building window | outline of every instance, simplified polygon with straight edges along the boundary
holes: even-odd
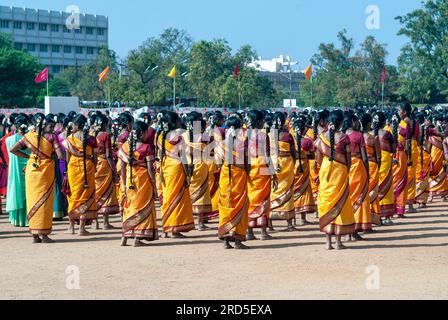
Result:
[[[40,44],[39,47],[39,51],[42,52],[48,52],[48,45],[44,44]]]
[[[93,55],[94,53],[94,48],[92,47],[87,47],[87,54],[89,55]]]
[[[64,53],[68,53],[68,54],[72,53],[72,47],[70,46],[64,46]]]
[[[23,44],[21,43],[15,43],[14,46],[16,50],[22,50],[23,48]]]
[[[53,66],[52,67],[52,71],[53,73],[57,73],[61,72],[61,66],[55,65]]]
[[[105,34],[105,29],[103,28],[98,28],[97,30],[97,34],[100,36],[104,36]]]
[[[36,50],[36,45],[34,44],[29,43],[28,45],[27,43],[27,51],[30,52],[35,52]]]
[[[78,46],[77,45],[75,50],[76,54],[83,54],[84,50],[83,49],[85,48]]]
[[[14,21],[13,25],[14,29],[22,29],[22,22],[18,21]]]
[[[95,30],[91,27],[86,27],[86,34],[91,35],[93,35],[94,31]]]
[[[66,33],[70,33],[70,31],[66,26],[65,24],[63,27],[63,32]]]
[[[0,20],[0,28],[9,28],[9,21],[5,20]]]
[[[40,23],[39,26],[39,31],[47,31],[47,24]]]
[[[78,34],[82,34],[82,27],[78,27],[80,28],[75,29],[75,33]]]
[[[60,51],[60,46],[58,45],[52,45],[52,52],[55,53],[59,53]]]
[[[51,32],[59,32],[59,25],[55,24],[52,24],[51,27]]]
[[[35,24],[30,22],[28,22],[27,25],[27,30],[35,30]]]

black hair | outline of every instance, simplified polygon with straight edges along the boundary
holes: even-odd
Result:
[[[20,114],[16,119],[15,121],[15,125],[18,132],[23,135],[27,132],[28,128],[29,121],[28,117],[24,114]]]
[[[299,167],[299,172],[303,174],[303,166],[301,157],[302,147],[302,138],[305,133],[306,129],[306,118],[304,117],[298,117],[294,122],[294,128],[296,135],[298,149]]]
[[[166,139],[169,132],[173,130],[178,129],[177,124],[179,121],[179,115],[176,113],[171,111],[167,111],[163,116],[160,121],[161,125],[162,137],[162,144],[160,154],[160,164],[161,162],[160,171],[160,176],[163,182],[163,162],[165,157],[166,149]]]
[[[36,131],[38,135],[37,142],[37,150],[39,153],[40,149],[40,145],[43,132],[45,125],[46,120],[45,115],[41,113],[38,113],[34,115],[33,119],[33,123],[35,127]],[[34,157],[34,161],[33,165],[36,169],[39,167],[38,162],[38,157],[37,153]]]
[[[366,113],[362,113],[360,117],[360,121],[363,128],[363,132],[366,132],[367,128],[369,124],[372,124],[373,120],[372,116],[370,114]]]
[[[104,131],[108,123],[108,118],[103,114],[99,114],[94,117],[94,122],[90,122],[92,123],[94,128],[95,138],[96,138],[99,133],[99,132]]]
[[[235,143],[235,141],[236,137],[234,132],[231,131],[236,130],[243,128],[242,127],[243,122],[242,124],[241,118],[236,115],[232,115],[227,119],[226,124],[226,128],[230,129],[229,132],[229,137],[226,155],[226,159],[228,166],[229,178],[229,182],[227,194],[227,201],[230,202],[230,197],[232,181],[232,174],[233,154],[233,150]]]
[[[334,161],[335,149],[335,136],[336,130],[340,129],[340,128],[344,121],[344,115],[342,111],[340,110],[336,110],[331,112],[328,119],[330,124],[329,132],[330,140],[330,159],[328,159],[332,162]]]
[[[195,167],[194,160],[193,148],[194,138],[194,123],[200,121],[201,123],[201,129],[202,131],[204,125],[203,122],[202,115],[196,112],[192,112],[187,115],[186,116],[184,120],[184,124],[187,130],[189,138],[190,145],[189,150],[190,155],[189,174],[190,178],[193,177]]]
[[[86,153],[87,145],[89,134],[89,129],[87,123],[87,118],[80,114],[73,119],[73,123],[77,125],[78,126],[78,130],[82,130],[83,138],[82,142],[83,152],[83,160],[84,182],[84,189],[88,189],[89,188],[88,184],[87,175],[87,157]]]

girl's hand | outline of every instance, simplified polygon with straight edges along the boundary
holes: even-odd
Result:
[[[274,191],[277,191],[279,186],[278,184],[278,180],[277,175],[274,175],[272,179],[273,179],[273,187]]]

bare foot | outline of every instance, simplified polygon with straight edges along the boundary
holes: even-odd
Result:
[[[42,243],[42,240],[38,237],[40,236],[33,236],[33,244],[37,244]]]
[[[47,244],[51,244],[56,242],[47,236],[43,236],[42,239],[42,243]]]
[[[331,244],[327,244],[326,247],[327,250],[329,251],[334,250],[334,248]]]
[[[244,245],[241,241],[237,241],[235,245],[235,249],[240,250],[246,250],[251,249],[248,246]]]
[[[288,228],[283,231],[284,232],[297,232],[300,231],[296,228],[292,226],[289,226]]]
[[[348,248],[341,243],[338,243],[336,246],[336,250],[344,250]]]
[[[86,230],[81,231],[79,232],[79,236],[89,236],[91,233]]]
[[[261,236],[261,240],[264,241],[274,240],[275,238],[268,234],[264,234]]]
[[[246,236],[246,240],[248,241],[252,241],[259,240],[258,237],[257,239],[253,233],[248,233]]]
[[[162,239],[166,239],[170,238],[168,234],[169,233],[163,232],[161,236]]]
[[[173,233],[173,234],[172,238],[175,239],[185,239],[188,238],[184,235],[180,233]]]
[[[228,250],[233,249],[235,248],[232,246],[232,244],[231,246],[229,242],[225,242],[224,245],[224,249]]]
[[[127,245],[127,238],[125,237],[123,237],[121,242],[121,246],[124,247],[128,246]]]
[[[356,234],[353,234],[353,239],[356,241],[365,241],[365,239],[361,237],[358,233],[354,233]]]
[[[145,244],[139,240],[136,239],[134,243],[134,247],[143,247],[147,245]]]
[[[197,229],[198,231],[202,232],[206,231],[211,230],[211,228],[206,226],[205,224],[201,224],[203,225],[199,225]]]
[[[69,227],[69,229],[64,233],[66,234],[75,235],[75,231],[74,227],[72,228],[73,227]]]

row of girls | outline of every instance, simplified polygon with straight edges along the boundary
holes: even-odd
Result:
[[[233,114],[226,119],[218,112],[206,115],[191,113],[182,119],[175,113],[168,112],[154,119],[146,113],[136,122],[130,113],[124,113],[114,121],[100,113],[94,113],[87,119],[81,115],[35,115],[32,119],[20,114],[9,131],[16,133],[8,148],[10,157],[19,161],[24,170],[17,170],[10,176],[18,176],[22,187],[8,187],[8,192],[22,197],[6,197],[22,200],[22,220],[28,220],[34,243],[49,242],[54,212],[64,212],[64,199],[70,223],[69,233],[74,233],[76,222],[80,225],[79,235],[89,235],[85,226],[95,221],[98,228],[98,215],[104,216],[104,228],[110,230],[109,215],[121,213],[123,217],[123,246],[129,238],[134,238],[136,247],[158,238],[155,200],[160,201],[164,237],[180,238],[195,228],[194,215],[198,215],[198,230],[207,230],[206,222],[219,218],[219,236],[227,248],[245,249],[244,240],[255,240],[254,229],[261,229],[261,240],[272,239],[267,230],[273,230],[272,220],[287,220],[288,231],[295,231],[295,220],[299,215],[302,224],[307,223],[306,215],[319,212],[321,231],[327,234],[327,248],[332,249],[332,236],[337,236],[337,249],[343,249],[342,236],[362,240],[359,232],[372,232],[372,223],[391,225],[394,214],[404,218],[406,204],[410,213],[415,211],[414,205],[427,206],[429,196],[445,197],[448,191],[445,167],[444,115],[423,113],[414,114],[411,105],[405,104],[395,113],[324,111],[314,114],[291,115],[289,119],[282,113],[270,113],[252,110],[244,118],[239,114]],[[198,123],[201,134],[196,137],[193,132]],[[194,158],[195,153],[208,155]]]

